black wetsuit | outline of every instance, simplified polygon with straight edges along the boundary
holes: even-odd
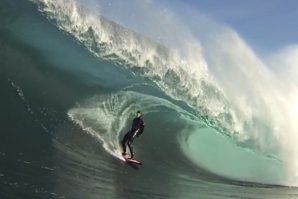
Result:
[[[133,122],[132,127],[130,131],[126,133],[122,141],[123,153],[126,153],[126,142],[128,146],[131,153],[131,157],[133,157],[134,156],[133,149],[131,145],[131,144],[136,136],[137,137],[143,133],[145,124],[142,118],[141,117],[137,117],[133,119]]]

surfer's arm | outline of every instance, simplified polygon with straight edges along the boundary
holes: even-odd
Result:
[[[141,135],[143,133],[145,125],[144,121],[142,119],[140,129],[137,134],[137,136]]]

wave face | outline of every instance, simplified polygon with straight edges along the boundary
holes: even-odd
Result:
[[[15,3],[4,0],[1,4],[1,37],[0,41],[1,49],[1,80],[9,84],[11,89],[17,91],[20,100],[51,141],[51,168],[53,172],[51,191],[58,197],[68,196],[96,198],[100,192],[102,197],[121,198],[147,198],[158,197],[197,198],[198,189],[203,198],[220,197],[224,198],[245,196],[254,198],[257,190],[250,187],[296,186],[298,166],[295,160],[298,153],[295,141],[297,137],[296,112],[298,91],[296,82],[292,75],[294,60],[289,60],[288,56],[296,53],[296,47],[288,48],[269,59],[262,58],[252,51],[246,43],[231,29],[199,16],[197,12],[184,5],[172,7],[171,3],[157,4],[151,1],[128,2],[99,0],[94,1],[56,0],[25,0]],[[130,123],[136,111],[142,109],[146,126],[145,133],[135,141],[134,146],[137,156],[144,164],[137,174],[129,168],[123,168],[119,142],[130,127]],[[261,188],[260,194],[276,197],[276,189],[271,192]],[[275,63],[283,64],[286,68],[282,71]],[[187,11],[187,15],[183,16],[176,13]],[[234,191],[237,185],[240,191]],[[292,193],[288,191],[284,196]],[[41,186],[38,191],[44,190]],[[4,7],[11,12],[6,12]],[[137,182],[138,186],[132,186]]]

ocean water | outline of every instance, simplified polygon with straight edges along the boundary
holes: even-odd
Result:
[[[165,198],[214,198],[218,199],[231,198],[284,198],[298,198],[297,179],[298,170],[297,123],[298,93],[294,70],[294,62],[286,57],[295,54],[295,49],[289,49],[278,56],[263,56],[254,52],[236,32],[203,16],[184,5],[173,8],[166,2],[156,4],[150,1],[116,1],[96,0],[92,1],[58,0],[0,0],[0,105],[1,109],[0,136],[0,198],[20,198],[24,199],[41,198],[91,199],[106,198],[128,199]],[[128,130],[137,110],[142,110],[146,125],[144,133],[133,142],[137,160],[143,162],[142,166],[128,164],[121,157],[120,141]],[[179,11],[188,11],[185,18],[179,15]],[[276,63],[282,64],[283,70],[277,67]]]

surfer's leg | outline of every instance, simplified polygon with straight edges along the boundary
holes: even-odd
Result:
[[[126,143],[129,139],[129,131],[124,137],[122,141],[121,142],[123,150],[123,153],[121,154],[125,154],[126,152]]]
[[[131,158],[135,157],[134,156],[133,148],[132,145],[131,145],[135,137],[133,136],[134,135],[130,136],[127,144],[129,148],[131,154]]]
[[[129,141],[127,145],[128,145],[131,155],[130,159],[131,158],[133,158],[134,157],[133,148],[130,141]]]
[[[139,130],[138,130],[133,133],[135,134],[130,135],[127,145],[128,145],[131,155],[131,159],[132,158],[134,157],[133,146],[132,148],[132,143],[134,140],[136,136],[136,135]]]

